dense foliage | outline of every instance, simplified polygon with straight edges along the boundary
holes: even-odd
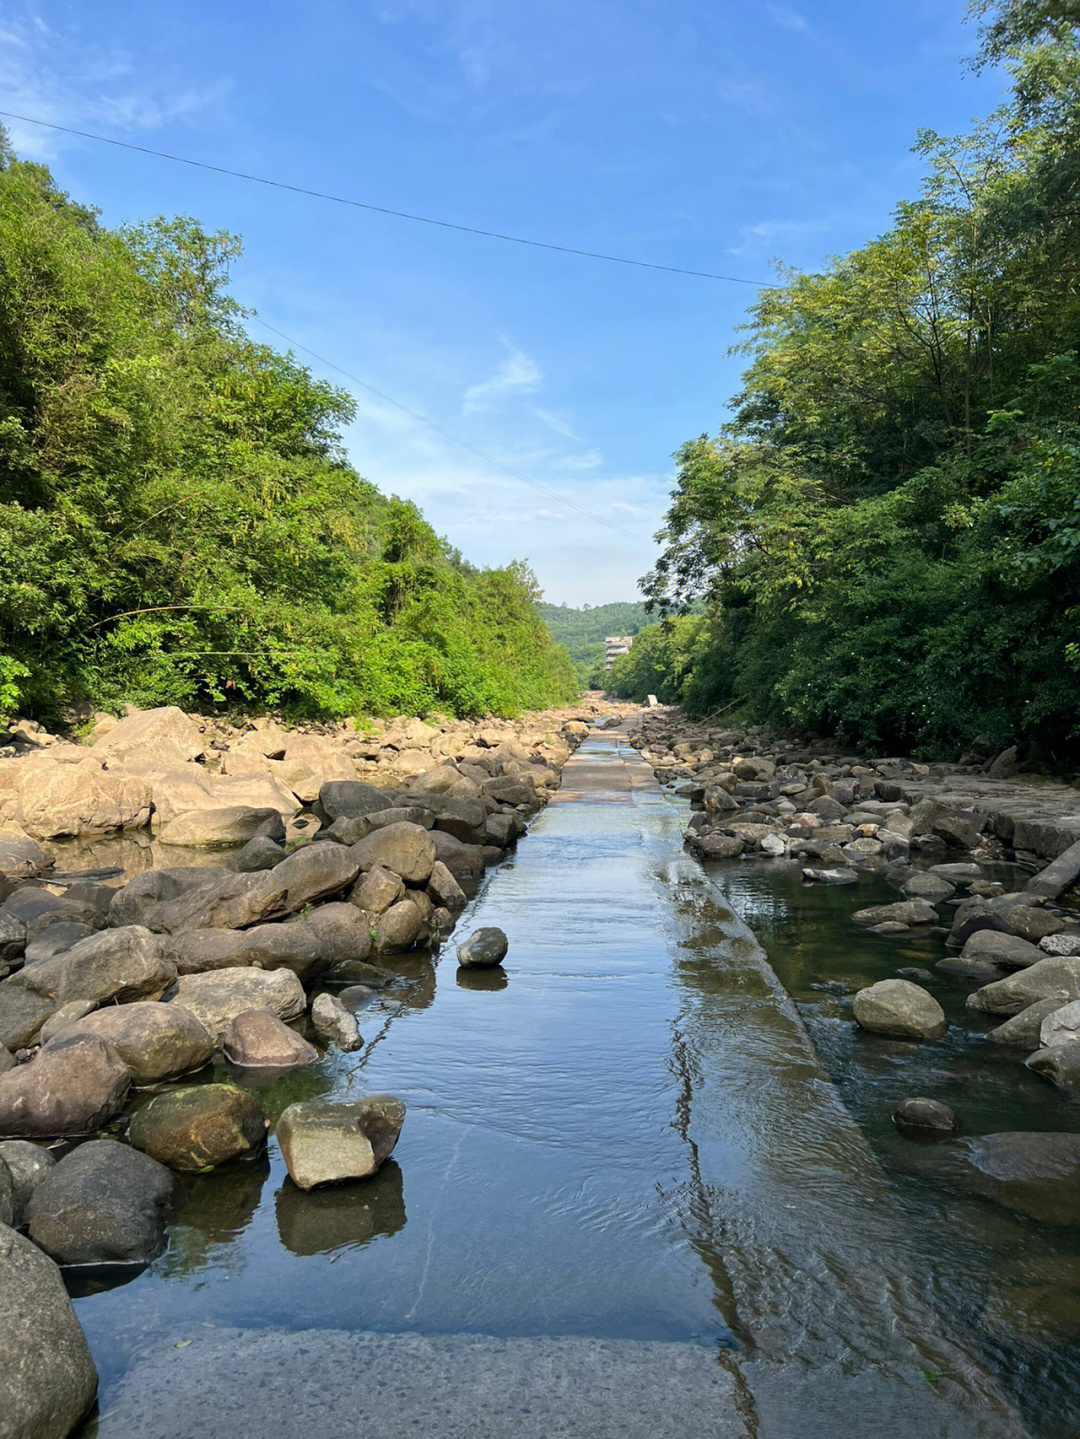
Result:
[[[754,717],[835,731],[863,744],[944,752],[982,740],[1062,757],[1080,748],[1080,195],[1080,7],[1070,0],[1013,0],[989,14],[982,61],[1005,60],[1014,75],[1013,98],[1003,111],[961,138],[919,137],[929,174],[919,199],[899,205],[892,230],[816,275],[793,274],[761,295],[750,320],[744,385],[723,433],[684,444],[658,565],[642,584],[648,597],[669,614],[704,596],[709,617],[646,632],[615,674],[621,692],[640,696],[649,687],[704,711],[737,698]]]
[[[644,601],[632,602],[615,602],[592,607],[586,605],[579,609],[540,602],[538,609],[556,643],[562,645],[569,654],[580,684],[590,686],[599,685],[603,680],[604,640],[610,636],[634,636],[648,623]]]
[[[312,714],[412,712],[506,713],[568,699],[576,692],[569,659],[553,645],[535,609],[536,585],[525,565],[477,572],[441,542],[410,503],[385,499],[347,464],[339,430],[352,414],[350,396],[316,380],[294,359],[250,340],[226,284],[238,242],[183,218],[116,233],[58,190],[45,167],[15,160],[0,132],[0,708],[56,716],[73,702],[201,705],[226,702]]]

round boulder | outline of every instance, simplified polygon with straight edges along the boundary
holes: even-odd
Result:
[[[938,1002],[923,988],[904,979],[886,979],[859,991],[853,1001],[854,1017],[861,1028],[870,1032],[898,1038],[921,1040],[938,1038],[945,1033],[947,1026],[945,1014]]]
[[[268,1124],[259,1102],[250,1092],[235,1085],[216,1083],[183,1087],[157,1096],[135,1114],[128,1128],[128,1139],[132,1145],[172,1169],[187,1172],[203,1170],[236,1158],[255,1154],[265,1140]]]
[[[283,1069],[307,1064],[320,1059],[319,1051],[295,1031],[282,1022],[273,1012],[267,1009],[253,1009],[239,1014],[231,1022],[225,1036],[224,1047],[225,1057],[238,1067]]]
[[[212,1059],[214,1040],[199,1019],[181,1004],[141,1001],[97,1010],[72,1024],[63,1033],[63,1037],[94,1035],[111,1044],[132,1073],[132,1082],[137,1086],[151,1085],[199,1069]]]
[[[0,1137],[49,1138],[84,1135],[94,1132],[121,1110],[131,1083],[131,1072],[110,1045],[94,1035],[57,1039],[51,1048],[39,1052],[31,1061],[0,1074]]]
[[[96,1140],[83,1144],[58,1162],[32,1192],[26,1214],[29,1237],[61,1264],[148,1263],[165,1248],[165,1224],[176,1194],[176,1182],[169,1170],[150,1157],[115,1140]]]
[[[895,1124],[902,1130],[938,1136],[955,1134],[960,1126],[953,1111],[946,1105],[928,1098],[908,1098],[900,1104],[893,1116]]]
[[[501,929],[494,927],[485,927],[477,930],[457,947],[458,965],[463,968],[489,968],[501,965],[508,951],[508,938]]]

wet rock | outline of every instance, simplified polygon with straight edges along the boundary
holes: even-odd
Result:
[[[695,837],[692,841],[692,847],[705,858],[721,860],[734,858],[742,854],[746,847],[745,841],[738,836],[709,833]]]
[[[807,867],[802,870],[802,878],[806,883],[827,884],[845,884],[857,882],[859,877],[856,870],[849,868],[841,868],[831,869]]]
[[[109,1043],[131,1071],[133,1085],[145,1086],[176,1078],[200,1068],[210,1061],[214,1048],[213,1038],[198,1018],[181,1004],[152,1001],[139,1001],[100,1009],[71,1023],[62,1033],[63,1038],[95,1036]],[[49,1045],[50,1050],[58,1042],[54,1038]]]
[[[1080,957],[1070,958],[1047,957],[1033,965],[985,986],[968,996],[966,1003],[969,1008],[991,1013],[1013,1015],[1042,999],[1057,998],[1059,1006],[1080,998]]]
[[[1027,941],[1002,931],[979,930],[967,940],[961,953],[962,959],[988,961],[1008,969],[1025,968],[1045,957],[1044,952]]]
[[[0,1430],[6,1439],[62,1439],[72,1432],[92,1403],[97,1389],[97,1373],[87,1343],[56,1264],[32,1242],[0,1224],[0,1313],[3,1317],[3,1342],[0,1346],[0,1392],[3,1396]]]
[[[97,1037],[86,1037],[54,1041],[55,1048],[40,1051],[33,1059],[0,1075],[0,1137],[49,1138],[84,1135],[94,1132],[121,1110],[131,1084],[131,1072],[111,1047]]]
[[[1072,1001],[1059,1008],[1044,1018],[1040,1028],[1040,1041],[1043,1046],[1049,1047],[1061,1044],[1076,1043],[1080,1038],[1080,1001]]]
[[[268,1008],[285,1022],[304,1013],[306,1003],[303,988],[297,976],[289,968],[267,972],[254,968],[239,967],[214,972],[181,976],[168,1000],[191,1011],[211,1035],[216,1044],[221,1044],[232,1020],[247,1010]]]
[[[139,926],[127,926],[92,935],[78,942],[71,950],[31,965],[0,983],[0,1041],[13,1048],[30,1042],[46,1019],[63,1004],[77,999],[99,1003],[160,996],[175,978],[175,967],[165,955],[161,944],[151,932]]]
[[[210,848],[246,844],[256,836],[264,836],[272,841],[284,841],[286,828],[280,814],[276,808],[257,808],[235,805],[195,810],[175,816],[158,830],[157,839],[162,845]]]
[[[1024,1213],[1044,1222],[1056,1224],[1080,1224],[1080,1134],[1052,1132],[1003,1132],[957,1140],[957,1156],[962,1166],[961,1175],[969,1187],[1007,1207]]]
[[[170,1170],[150,1157],[116,1140],[96,1140],[83,1144],[59,1161],[33,1192],[26,1211],[29,1237],[60,1264],[148,1263],[165,1248],[165,1225],[175,1200],[177,1186]]]
[[[508,941],[504,931],[495,927],[484,927],[476,931],[457,947],[457,957],[459,966],[463,968],[490,968],[502,964],[508,951]]]
[[[134,1114],[128,1129],[129,1143],[175,1171],[195,1172],[256,1153],[265,1141],[268,1124],[258,1100],[249,1091],[225,1082],[183,1087],[157,1096]]]
[[[466,895],[446,865],[440,860],[435,860],[428,883],[428,893],[437,905],[445,908],[451,912],[464,908],[467,902]]]
[[[332,1253],[343,1248],[354,1249],[378,1237],[398,1233],[406,1222],[401,1167],[391,1159],[384,1163],[377,1175],[352,1183],[346,1182],[304,1192],[291,1182],[284,1183],[275,1197],[275,1211],[281,1244],[292,1253],[303,1256]]]
[[[352,1052],[361,1048],[364,1043],[356,1014],[334,997],[326,993],[317,995],[312,1005],[311,1016],[312,1026],[322,1039],[346,1052]]]
[[[906,928],[934,924],[938,919],[937,913],[927,901],[920,899],[910,899],[901,902],[875,906],[858,911],[852,915],[852,920],[859,925],[874,926],[889,923],[902,925]]]
[[[930,971],[924,968],[915,966],[909,966],[898,969],[897,977],[921,984],[932,982],[933,976]]]
[[[972,862],[957,862],[936,864],[931,867],[929,872],[939,876],[955,886],[964,887],[980,880],[984,877],[982,868],[979,864]]]
[[[409,884],[422,885],[429,880],[437,854],[435,844],[430,833],[419,826],[405,823],[396,823],[374,831],[351,848],[358,861],[358,868],[369,870],[378,866],[390,871]]]
[[[419,938],[423,927],[423,915],[416,901],[411,896],[395,903],[375,920],[372,944],[377,953],[402,953],[412,948]]]
[[[273,868],[287,857],[287,852],[281,844],[267,834],[257,834],[254,838],[250,839],[229,863],[229,869],[242,873],[263,872]]]
[[[1052,936],[1065,928],[1065,921],[1061,916],[1040,907],[1016,904],[1005,909],[1002,914],[1002,928],[1006,932],[1036,944],[1046,937]]]
[[[405,1105],[390,1095],[378,1095],[358,1100],[341,1102],[314,1100],[291,1105],[282,1114],[275,1131],[291,1180],[302,1189],[346,1179],[362,1178],[375,1173],[394,1150],[405,1116]]]
[[[892,1117],[897,1127],[905,1131],[911,1131],[941,1136],[955,1134],[959,1129],[959,1124],[953,1111],[948,1106],[932,1099],[919,1097],[903,1100]]]
[[[362,984],[352,984],[347,986],[338,993],[336,997],[344,1007],[354,1013],[358,1012],[377,997],[378,991],[373,987]]]
[[[231,1021],[224,1038],[224,1056],[239,1067],[284,1069],[314,1062],[321,1057],[317,1049],[267,1009],[246,1010]]]
[[[400,876],[377,864],[361,876],[350,893],[350,900],[361,909],[373,915],[381,915],[405,894],[405,885]]]
[[[933,996],[918,986],[902,979],[889,979],[880,981],[858,992],[853,1001],[854,1016],[860,1027],[874,1033],[900,1038],[923,1040],[938,1038],[946,1032],[947,1024],[944,1012]]]
[[[956,886],[941,876],[928,872],[914,872],[902,885],[903,892],[910,897],[923,899],[932,905],[948,899],[956,892]]]
[[[0,1223],[6,1223],[18,1228],[23,1224],[26,1207],[35,1188],[44,1179],[56,1162],[55,1157],[47,1148],[25,1140],[12,1139],[0,1141],[0,1166],[5,1166],[10,1180],[12,1215],[6,1219],[0,1216]]]
[[[365,985],[375,989],[385,987],[394,977],[392,973],[386,969],[358,960],[347,960],[334,965],[327,977],[337,983]]]
[[[1025,1063],[1028,1068],[1053,1082],[1060,1088],[1067,1091],[1076,1091],[1080,1086],[1080,1045],[1074,1040],[1041,1048],[1027,1058]]]
[[[1039,1047],[1042,1021],[1049,1015],[1057,1011],[1062,1005],[1056,997],[1036,1001],[987,1033],[986,1038],[993,1042],[1033,1050]]]
[[[1074,933],[1060,932],[1041,938],[1038,943],[1037,948],[1040,956],[1047,955],[1063,957],[1080,956],[1080,934]]]
[[[962,956],[948,956],[936,962],[935,968],[944,972],[952,974],[962,979],[983,985],[1003,977],[1006,971],[990,959],[980,958],[966,959]]]

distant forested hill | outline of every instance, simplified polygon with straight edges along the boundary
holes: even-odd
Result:
[[[227,283],[240,243],[184,217],[111,231],[60,191],[46,167],[16,159],[0,127],[0,711],[60,717],[76,700],[99,706],[228,704],[331,717],[362,713],[512,713],[574,698],[573,669],[536,614],[536,582],[525,564],[478,571],[436,535],[413,504],[383,495],[346,460],[340,432],[354,414],[350,395],[314,378],[296,359],[251,340]]]
[[[577,609],[540,602],[537,607],[555,642],[564,646],[569,654],[581,685],[588,685],[602,667],[605,637],[615,635],[635,635],[648,623],[644,602],[618,602]]]

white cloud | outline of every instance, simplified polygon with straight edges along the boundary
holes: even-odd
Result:
[[[770,3],[767,7],[770,17],[775,23],[783,28],[796,31],[804,31],[809,27],[805,18],[795,10],[785,5]]]
[[[543,380],[543,373],[536,361],[519,349],[505,343],[509,353],[490,377],[466,389],[462,405],[462,414],[470,414],[487,409],[499,400],[511,395],[533,394],[540,386]]]

